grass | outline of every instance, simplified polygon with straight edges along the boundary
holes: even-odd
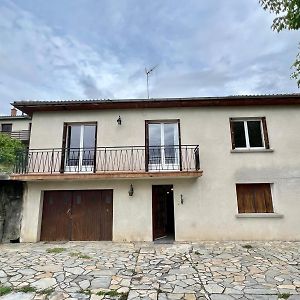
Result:
[[[28,285],[29,286],[25,286],[16,290],[19,292],[28,293],[32,293],[36,292],[36,289],[35,288]]]
[[[288,299],[290,296],[290,294],[288,293],[281,293],[283,294],[278,294],[278,298],[284,299]]]
[[[243,248],[247,249],[251,249],[254,247],[252,245],[246,244],[247,245],[242,245]]]
[[[12,292],[12,288],[3,286],[0,286],[0,296],[2,296],[8,294]]]
[[[57,247],[58,248],[49,248],[46,250],[48,254],[49,253],[61,253],[67,250],[65,248],[61,248]]]
[[[126,300],[128,297],[128,293],[120,293],[115,290],[110,290],[112,291],[100,291],[97,293],[95,294],[98,296],[106,296],[115,297],[119,297],[119,300]]]
[[[48,296],[52,294],[54,290],[55,289],[50,288],[39,291],[37,291],[37,289],[28,285],[20,288],[16,288],[14,289],[10,287],[0,285],[0,296],[3,296],[12,292],[32,293],[36,293],[42,295],[46,295]]]
[[[128,293],[122,293],[122,294],[119,299],[120,300],[127,300],[128,298]]]
[[[79,258],[84,259],[91,259],[91,257],[87,255],[80,252],[70,252],[69,254],[70,256]]]

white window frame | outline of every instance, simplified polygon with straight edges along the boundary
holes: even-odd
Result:
[[[82,164],[83,158],[83,154],[84,148],[83,150],[84,132],[84,126],[88,124],[84,123],[82,124],[76,124],[80,126],[80,142],[79,147],[80,145],[79,152],[79,162],[78,166],[69,166],[68,163],[67,155],[65,155],[65,173],[75,173],[73,172],[80,173],[93,173],[94,171],[94,166],[84,165]],[[71,126],[74,124],[70,124],[66,126]],[[66,152],[68,151],[68,147],[66,147]]]
[[[246,143],[246,147],[235,147],[236,150],[244,150],[242,149],[251,150],[259,150],[266,149],[265,143],[265,139],[263,127],[262,120],[261,118],[236,118],[232,119],[232,122],[243,122],[244,126],[245,136]],[[261,147],[251,147],[250,145],[248,127],[247,122],[249,121],[258,121],[260,122],[260,126],[262,142],[263,146]]]
[[[148,123],[148,127],[151,124],[155,124],[160,125],[161,143],[160,147],[161,151],[161,163],[159,164],[150,164],[149,162],[148,167],[149,171],[175,171],[180,170],[180,164],[179,137],[179,127],[178,122],[154,122],[152,123]],[[164,126],[167,124],[176,124],[177,126],[177,136],[175,137],[177,140],[177,145],[174,145],[175,149],[175,162],[174,164],[170,164],[166,163],[165,158],[165,146],[170,146],[168,145],[164,145],[165,138],[164,137]],[[148,149],[152,146],[148,145]]]

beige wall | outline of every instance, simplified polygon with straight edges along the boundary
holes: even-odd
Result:
[[[28,119],[0,119],[0,131],[1,129],[1,124],[12,124],[12,131],[16,131],[27,130],[29,129],[29,123],[32,121]]]
[[[300,141],[299,130],[300,126],[299,107],[293,107],[230,107],[168,109],[112,110],[99,111],[38,113],[33,116],[30,148],[45,148],[62,147],[62,138],[63,122],[77,122],[98,121],[98,146],[144,145],[145,137],[144,121],[156,119],[181,119],[181,144],[199,144],[201,165],[203,176],[198,179],[140,180],[125,181],[127,180],[78,182],[44,182],[28,183],[28,192],[24,202],[24,215],[22,227],[22,241],[35,241],[39,239],[39,216],[41,212],[41,190],[64,189],[114,188],[114,225],[113,234],[114,240],[152,240],[151,184],[174,184],[176,240],[241,240],[250,239],[275,240],[300,240],[300,195]],[[253,153],[231,153],[229,117],[261,117],[266,116],[270,143],[273,152]],[[237,218],[237,205],[235,187],[235,183],[250,183],[253,182],[272,183],[272,190],[275,213],[280,214],[280,218],[261,217],[251,218]],[[135,191],[134,197],[128,197],[129,183],[134,183]],[[119,114],[122,119],[122,126],[116,125]],[[180,203],[180,194],[183,194],[184,204]]]

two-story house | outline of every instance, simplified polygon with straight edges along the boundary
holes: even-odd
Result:
[[[166,237],[178,241],[215,240],[300,240],[300,136],[300,95],[253,96],[112,100],[60,101],[19,101],[12,104],[17,108],[32,118],[32,124],[29,150],[19,157],[12,179],[26,182],[21,233],[21,240],[26,242],[64,240],[150,241]]]

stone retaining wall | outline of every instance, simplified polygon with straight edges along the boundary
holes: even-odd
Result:
[[[4,180],[0,180],[0,242],[7,243],[7,242],[16,241],[20,238],[20,232],[22,213],[23,183],[14,181]]]

